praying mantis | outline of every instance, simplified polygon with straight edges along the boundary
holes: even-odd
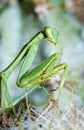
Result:
[[[67,64],[63,63],[63,64],[56,65],[59,58],[59,54],[57,53],[52,54],[52,55],[43,61],[37,66],[33,69],[29,71],[29,67],[30,68],[35,57],[40,43],[42,40],[47,39],[51,42],[52,46],[53,44],[55,47],[58,42],[58,36],[59,34],[57,30],[53,28],[47,27],[43,29],[45,30],[41,32],[40,32],[33,37],[28,43],[26,43],[16,57],[8,67],[1,72],[0,73],[0,109],[3,108],[7,108],[11,107],[19,102],[25,95],[26,94],[24,94],[19,97],[14,101],[12,101],[12,100],[9,93],[7,83],[9,78],[11,74],[20,62],[22,63],[22,65],[20,69],[17,81],[17,86],[23,88],[30,88],[25,92],[28,94],[35,90],[40,85],[41,85],[44,91],[48,93],[46,89],[43,85],[43,83],[50,79],[53,76],[60,71],[63,70],[62,77],[60,83],[58,87],[59,91],[61,89],[64,83],[67,73],[67,68],[68,70]]]

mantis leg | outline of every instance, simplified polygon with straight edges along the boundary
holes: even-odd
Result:
[[[14,100],[12,104],[15,105],[24,98],[25,98],[26,94],[30,94],[31,93],[40,86],[38,85],[33,85],[35,86],[31,86],[28,90],[25,91],[27,92],[25,92],[15,100]]]
[[[59,86],[56,88],[60,90],[62,88],[65,81],[68,70],[68,68],[67,64],[63,63],[64,64],[61,64],[57,66],[54,67],[52,71],[52,72],[47,73],[41,77],[45,80],[51,79],[49,78],[54,75],[55,75],[62,70],[63,70],[62,76]]]
[[[61,64],[55,67],[51,73],[47,74],[47,76],[46,78],[46,74],[44,77],[44,80],[47,80],[45,79],[49,76],[50,78],[52,72],[52,75],[54,75],[60,71],[63,70],[62,77],[59,85],[56,89],[56,90],[60,90],[58,97],[59,100],[60,96],[61,90],[64,84],[66,77],[68,69],[68,66],[64,63],[65,64]],[[50,94],[46,88],[42,85],[42,88],[47,95],[48,95],[51,100],[52,98]],[[45,70],[47,71],[49,70]],[[48,72],[46,72],[46,73],[47,73]]]
[[[62,76],[59,86],[58,85],[57,89],[61,89],[63,87],[66,77],[68,71],[68,67],[67,64],[63,63],[65,64],[62,64],[58,65],[55,69],[55,71],[59,72],[60,70],[64,70]]]
[[[56,89],[56,90],[60,90],[59,92],[58,99],[60,99],[60,95],[62,87],[63,87],[66,77],[68,71],[68,67],[67,64],[63,63],[64,64],[61,64],[57,66],[54,68],[52,73],[55,74],[62,70],[63,70],[62,77],[59,85]]]
[[[65,81],[68,70],[68,66],[67,66],[65,63],[61,64],[57,66],[56,65],[50,73],[48,69],[47,69],[45,74],[43,74],[41,78],[43,78],[44,81],[48,81],[46,80],[50,79],[50,77],[56,74],[62,70],[63,70],[62,76],[59,86],[54,90],[60,90],[58,97],[59,100],[60,96],[60,93]],[[45,91],[48,96],[50,96],[49,93],[46,88],[42,87],[44,91]],[[51,96],[50,98],[52,99]]]
[[[2,75],[0,73],[0,92],[1,96],[0,94],[1,97],[4,96],[2,97],[4,98],[0,98],[0,103],[2,108],[3,107],[5,103],[6,108],[8,105],[9,100],[8,99],[9,95],[7,87],[6,80],[2,78]],[[3,86],[4,86],[4,87],[3,88]],[[8,100],[8,101],[7,102],[7,100]],[[3,102],[4,100],[4,103]]]

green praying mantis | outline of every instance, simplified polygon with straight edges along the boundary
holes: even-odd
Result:
[[[11,107],[17,103],[23,98],[25,94],[24,94],[19,97],[14,101],[12,101],[12,100],[9,93],[7,83],[9,78],[11,74],[20,62],[22,63],[22,65],[20,69],[17,81],[17,86],[23,88],[27,88],[27,87],[31,88],[27,90],[26,93],[28,94],[35,90],[39,85],[41,85],[44,91],[47,92],[46,88],[43,85],[43,83],[50,79],[53,76],[60,71],[63,70],[62,77],[60,83],[58,87],[59,91],[61,89],[64,83],[67,73],[67,65],[65,63],[58,65],[56,65],[59,58],[59,54],[57,53],[52,54],[51,56],[46,59],[41,63],[33,69],[29,71],[29,67],[30,68],[33,61],[36,55],[39,45],[41,41],[47,38],[51,43],[51,44],[55,46],[58,42],[58,36],[59,34],[57,30],[53,28],[47,27],[43,29],[45,30],[41,32],[40,32],[33,37],[35,38],[33,38],[26,44],[24,46],[16,57],[10,65],[5,69],[1,72],[0,73],[0,110],[3,106],[3,108],[7,108]],[[24,60],[23,61],[23,62],[20,61]]]

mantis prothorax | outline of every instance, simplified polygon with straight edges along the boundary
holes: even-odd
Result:
[[[50,78],[61,70],[65,70],[63,72],[61,81],[58,88],[61,89],[64,83],[67,72],[67,65],[65,64],[61,64],[56,66],[57,60],[58,62],[59,54],[57,53],[55,53],[48,58],[43,61],[42,63],[32,70],[30,71],[28,70],[30,67],[34,59],[38,49],[40,41],[47,38],[51,43],[51,44],[56,45],[58,42],[58,36],[59,34],[57,30],[53,28],[47,27],[43,30],[45,31],[40,32],[24,46],[17,56],[13,61],[6,69],[1,72],[0,73],[0,107],[6,107],[4,108],[10,107],[20,101],[21,99],[24,95],[15,100],[15,102],[12,102],[12,100],[10,100],[9,92],[8,91],[7,84],[8,78],[9,78],[11,74],[20,62],[22,59],[23,61],[22,66],[21,66],[17,81],[17,86],[21,87],[22,88],[26,88],[30,86],[31,86],[27,93],[29,94],[31,92],[39,86],[39,84],[41,84],[46,81],[50,79]],[[46,88],[43,87],[45,91]]]

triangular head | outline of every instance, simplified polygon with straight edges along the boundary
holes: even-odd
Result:
[[[47,27],[44,29],[44,33],[45,35],[49,40],[51,42],[55,45],[58,43],[58,39],[59,33],[55,28]]]

